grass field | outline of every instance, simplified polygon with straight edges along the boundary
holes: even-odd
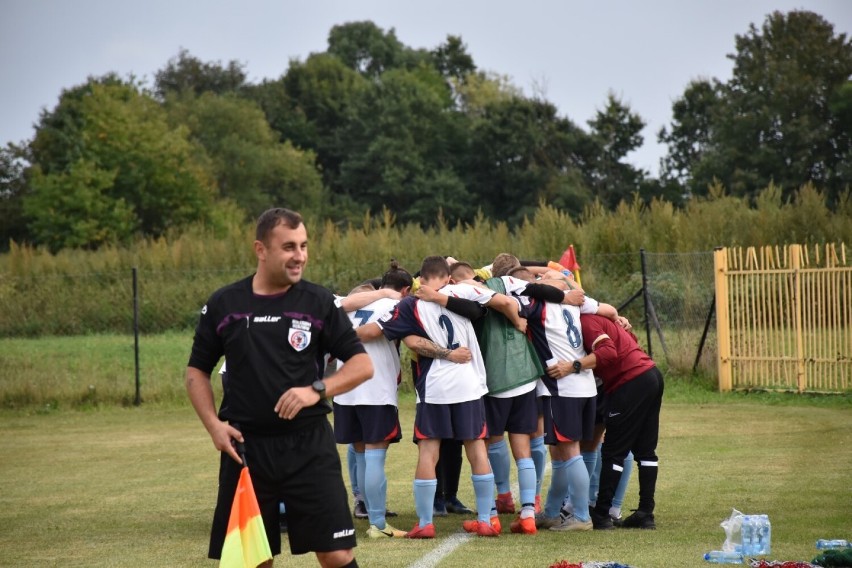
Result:
[[[182,377],[192,333],[143,336],[141,357],[142,406],[133,407],[133,338],[112,335],[21,340],[0,338],[0,449],[5,457],[0,464],[0,566],[127,566],[209,567],[217,565],[204,557],[215,495],[218,454],[185,398]],[[725,535],[719,524],[735,508],[746,513],[767,513],[772,523],[773,560],[809,560],[816,556],[814,541],[819,538],[852,538],[852,397],[767,393],[717,393],[708,379],[668,377],[662,419],[656,531],[617,531],[570,534],[544,532],[531,537],[505,533],[498,539],[467,539],[461,532],[461,516],[436,519],[439,538],[433,541],[372,541],[360,537],[356,554],[361,567],[439,566],[444,567],[546,567],[557,561],[615,561],[638,568],[703,566],[702,553],[721,546]],[[409,442],[414,404],[411,392],[402,394],[400,409],[406,440],[392,448],[388,459],[389,505],[401,515],[393,524],[406,530],[415,523],[411,485],[417,448]],[[313,556],[290,557],[286,544],[277,566],[316,566]],[[470,505],[474,502],[467,465],[462,472],[460,498]],[[624,508],[636,505],[635,475]],[[366,521],[355,521],[360,536],[367,529]]]
[[[815,556],[814,541],[821,537],[848,538],[852,536],[852,493],[848,490],[852,465],[852,413],[848,404],[812,405],[776,405],[723,398],[715,402],[665,401],[662,419],[657,531],[617,531],[570,534],[544,532],[532,537],[508,534],[496,539],[467,539],[437,564],[426,562],[418,565],[469,568],[475,566],[546,567],[556,561],[615,561],[637,567],[698,566],[701,553],[721,546],[725,536],[718,523],[729,516],[732,506],[746,513],[768,513],[773,526],[773,559],[808,560]],[[34,413],[20,410],[0,412],[3,490],[0,494],[0,566],[215,566],[204,557],[216,486],[217,454],[189,405],[162,404],[131,408],[105,408]],[[459,535],[461,516],[435,520],[440,537],[433,541],[372,541],[361,537],[356,552],[361,567],[409,567]],[[401,513],[395,525],[408,529],[415,521],[410,485],[416,456],[414,445],[406,441],[392,448],[388,461],[389,504]],[[316,566],[313,556],[294,558],[285,553],[275,562],[279,566]],[[407,432],[413,422],[413,399],[407,394],[401,403],[401,418]],[[474,502],[466,465],[462,475],[460,498],[469,503]],[[636,503],[634,478],[625,506]],[[364,521],[355,521],[360,535],[367,527]]]

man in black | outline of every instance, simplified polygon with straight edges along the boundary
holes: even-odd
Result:
[[[287,508],[291,552],[296,555],[314,551],[322,567],[358,566],[354,558],[355,534],[333,432],[326,415],[332,410],[326,398],[352,389],[373,375],[372,363],[330,291],[301,278],[308,258],[307,232],[299,213],[278,208],[265,211],[258,220],[254,250],[257,260],[257,273],[215,291],[201,311],[186,375],[186,386],[191,403],[221,454],[218,497],[211,535],[209,557],[219,559],[242,461],[234,447],[234,441],[243,442],[272,554],[280,554],[279,503],[283,501]],[[228,362],[228,379],[218,416],[209,375],[223,354]],[[323,380],[326,353],[346,363],[338,372]]]

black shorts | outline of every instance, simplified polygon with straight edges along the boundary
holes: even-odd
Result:
[[[337,444],[346,444],[360,442],[373,444],[383,442],[395,443],[400,441],[402,435],[398,415],[398,408],[393,405],[341,405],[334,403],[334,433]]]
[[[484,401],[489,435],[494,436],[500,435],[505,432],[512,434],[531,434],[536,432],[538,425],[538,409],[536,391],[534,389],[517,397],[504,398],[485,396]]]
[[[550,396],[552,397],[543,397],[545,444],[554,445],[561,442],[578,442],[584,440],[592,440],[594,432],[596,397],[580,398]]]
[[[420,439],[444,439],[467,440],[486,439],[488,435],[483,399],[451,404],[436,404],[420,402],[416,404],[416,410],[413,441],[417,443]]]
[[[305,427],[285,434],[254,434],[243,429],[246,452],[246,460],[257,497],[265,529],[273,556],[281,553],[281,538],[279,524],[279,502],[285,502],[291,554],[300,554],[350,549],[356,546],[355,530],[348,502],[348,495],[343,481],[340,461],[331,426],[325,416],[306,419]],[[223,452],[220,460],[219,491],[212,527],[208,557],[216,559],[220,558],[234,494],[242,466]]]

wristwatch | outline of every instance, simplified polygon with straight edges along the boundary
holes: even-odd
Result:
[[[580,361],[579,360],[575,360],[572,365],[575,373],[580,373],[582,370],[582,365]]]
[[[326,399],[326,386],[323,380],[315,380],[311,386],[315,392],[317,392],[320,396],[320,400]]]

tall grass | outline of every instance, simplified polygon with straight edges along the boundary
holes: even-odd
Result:
[[[681,210],[662,200],[646,205],[637,199],[609,212],[598,204],[589,207],[578,220],[542,202],[532,217],[514,229],[478,216],[472,223],[449,226],[440,219],[427,230],[415,225],[398,225],[390,211],[364,218],[360,224],[341,227],[329,222],[309,222],[310,255],[306,277],[343,294],[360,281],[382,274],[393,257],[413,273],[425,255],[449,254],[477,265],[487,264],[497,253],[508,251],[526,259],[558,259],[568,244],[574,244],[588,282],[618,281],[630,277],[631,272],[611,272],[607,266],[585,264],[584,258],[635,253],[642,247],[649,252],[710,251],[716,246],[825,242],[852,243],[852,199],[847,192],[834,212],[825,207],[825,198],[810,186],[804,186],[790,203],[781,203],[778,190],[770,186],[759,196],[753,208],[744,199],[727,196],[717,187],[708,198],[694,200]],[[254,238],[253,227],[245,226],[217,233],[203,229],[155,240],[142,240],[127,248],[105,247],[97,251],[64,250],[54,256],[45,250],[12,244],[10,252],[0,256],[0,337],[54,335],[130,331],[133,324],[132,268],[138,268],[141,330],[148,333],[191,327],[202,304],[216,287],[252,272],[255,263],[250,244]]]

